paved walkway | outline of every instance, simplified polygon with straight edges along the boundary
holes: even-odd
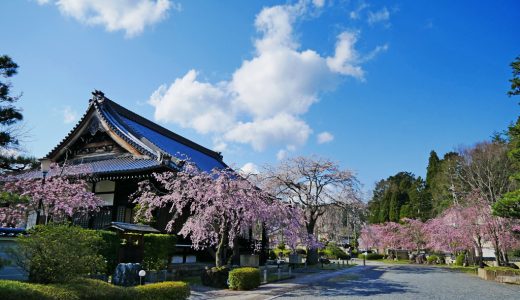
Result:
[[[300,277],[290,281],[265,285],[254,291],[242,292],[224,290],[214,291],[194,291],[191,299],[264,299],[340,299],[489,299],[520,299],[520,286],[501,284],[494,282],[482,280],[476,276],[452,271],[440,268],[409,265],[394,265],[372,264],[333,272],[316,274]]]

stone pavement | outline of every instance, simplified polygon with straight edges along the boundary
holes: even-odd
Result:
[[[496,299],[504,300],[513,299],[520,299],[520,286],[503,284],[482,280],[476,276],[445,269],[432,267],[411,265],[391,265],[371,262],[366,265],[330,272],[331,271],[302,276],[286,281],[264,285],[253,291],[212,290],[196,287],[190,299],[243,299],[247,300],[274,299],[296,299],[300,300],[315,299],[422,299]]]
[[[336,270],[338,271],[326,271],[314,273],[293,273],[297,278],[267,284],[260,286],[258,289],[251,291],[214,290],[214,289],[198,286],[192,288],[192,296],[189,298],[193,300],[214,299],[221,299],[236,300],[241,299],[248,300],[271,299],[283,294],[296,290],[301,289],[311,284],[339,276],[360,271],[362,267],[357,266],[351,268]]]

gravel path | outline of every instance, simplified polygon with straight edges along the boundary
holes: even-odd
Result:
[[[338,274],[334,277],[319,279],[310,284],[284,293],[274,298],[279,299],[313,299],[317,298],[328,299],[451,299],[498,299],[502,300],[511,299],[520,299],[520,286],[501,284],[494,282],[482,280],[474,275],[460,273],[439,268],[407,265],[374,265],[363,267],[356,267],[354,272]]]

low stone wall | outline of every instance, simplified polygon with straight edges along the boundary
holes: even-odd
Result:
[[[500,270],[490,270],[482,268],[478,268],[478,275],[481,279],[495,281],[503,283],[520,284],[520,275],[513,273],[515,272]]]
[[[520,285],[520,276],[518,275],[514,276],[496,276],[495,280],[498,282],[512,284],[516,284]]]
[[[488,280],[495,280],[496,276],[495,271],[491,270],[489,270],[482,268],[478,268],[478,275],[481,279]]]

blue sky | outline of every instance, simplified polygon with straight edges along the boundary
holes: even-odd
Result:
[[[30,1],[0,1],[2,36],[0,46],[0,54],[9,54],[20,66],[19,73],[12,80],[15,91],[24,93],[18,105],[23,108],[28,132],[24,145],[29,153],[41,157],[59,142],[85,110],[92,90],[99,89],[116,102],[182,135],[210,148],[223,152],[225,161],[238,167],[275,163],[282,157],[317,154],[338,161],[343,167],[353,169],[368,190],[375,181],[401,171],[409,171],[424,177],[429,152],[434,148],[439,154],[486,139],[495,131],[501,131],[518,116],[519,108],[515,100],[506,96],[511,71],[509,64],[520,52],[520,42],[517,31],[520,26],[520,3],[516,1],[309,1],[254,1],[48,0]]]

